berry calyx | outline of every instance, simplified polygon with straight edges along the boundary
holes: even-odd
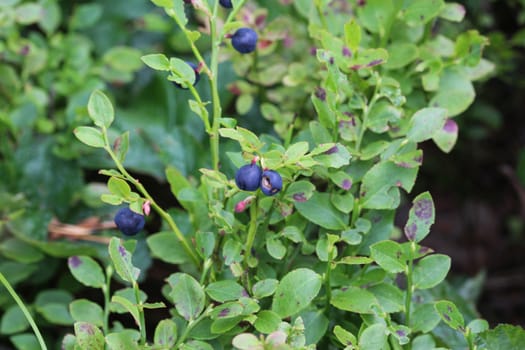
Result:
[[[235,179],[236,184],[239,189],[247,191],[253,191],[257,190],[260,184],[261,180],[262,171],[260,167],[255,163],[251,163],[243,166],[236,172]]]
[[[194,70],[195,74],[195,80],[193,84],[194,87],[199,81],[200,79],[200,74],[198,69],[199,67],[195,63],[186,61],[188,62],[185,62]],[[176,82],[173,81],[174,85],[175,85],[179,88],[183,89],[187,89],[180,84]]]
[[[224,7],[227,8],[233,8],[233,6],[231,0],[219,0],[219,4]]]
[[[239,52],[243,54],[251,53],[256,49],[258,37],[257,33],[253,29],[249,28],[240,28],[233,34],[231,38],[232,42],[232,46]]]
[[[268,196],[272,196],[278,193],[282,188],[282,178],[279,173],[273,170],[266,170],[262,173],[260,185],[261,190],[264,194]]]
[[[145,220],[144,216],[133,211],[127,207],[126,207],[119,210],[115,216],[114,221],[119,230],[126,236],[131,236],[135,235],[143,229],[145,224]]]

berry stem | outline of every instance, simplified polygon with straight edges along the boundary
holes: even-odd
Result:
[[[105,145],[105,149],[113,160],[117,168],[127,181],[134,185],[145,198],[150,201],[150,203],[153,208],[168,224],[179,240],[188,256],[192,259],[195,266],[200,267],[200,260],[199,258],[191,247],[186,239],[170,215],[160,207],[147,191],[141,183],[129,174],[111,148],[108,138],[106,128],[102,128]]]

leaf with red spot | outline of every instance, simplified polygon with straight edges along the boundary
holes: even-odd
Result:
[[[75,279],[86,286],[96,288],[101,288],[105,283],[105,277],[101,267],[95,260],[87,256],[71,256],[68,260],[68,266],[71,272]]]
[[[431,225],[434,223],[435,217],[435,207],[431,196],[429,192],[424,192],[416,197],[413,202],[413,205],[409,213],[409,218],[404,228],[405,235],[409,240],[419,242],[429,234]]]
[[[132,261],[131,262],[132,257],[131,253],[123,246],[121,241],[118,237],[113,237],[110,242],[108,250],[109,250],[109,254],[115,268],[120,277],[125,281],[132,283],[137,280],[140,273],[139,269],[133,266]]]
[[[447,119],[443,127],[434,134],[432,138],[435,144],[439,147],[442,152],[448,153],[452,150],[456,143],[458,136],[458,126],[456,122],[452,119]]]
[[[443,321],[450,327],[456,330],[460,329],[464,327],[464,321],[463,317],[457,308],[455,304],[451,302],[446,300],[442,300],[435,303],[434,307],[440,316]]]

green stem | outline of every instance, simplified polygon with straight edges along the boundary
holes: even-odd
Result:
[[[381,84],[380,76],[376,75],[377,82],[375,88],[374,93],[369,103],[363,105],[363,111],[362,122],[358,137],[356,141],[356,145],[355,149],[356,153],[359,153],[362,142],[366,129],[369,114],[375,104],[381,96],[379,93],[379,88]]]
[[[109,315],[110,309],[109,311],[110,305],[110,285],[113,272],[113,268],[109,265],[106,269],[106,284],[102,287],[102,291],[104,296],[104,309],[103,330],[104,334],[108,334],[109,332]]]
[[[414,253],[416,249],[416,245],[415,242],[411,242],[410,247],[410,253],[407,269],[405,272],[407,279],[407,286],[405,304],[405,325],[410,328],[411,299],[414,290],[413,281],[413,259]]]
[[[330,309],[331,296],[331,275],[333,256],[334,247],[332,246],[328,254],[328,258],[326,270],[325,275],[325,283],[326,295],[325,314],[326,312],[327,314]]]
[[[209,270],[210,270],[210,266],[211,268],[213,264],[213,260],[210,258],[209,258],[205,260],[203,268],[200,279],[200,284],[203,285],[205,284],[205,280]]]
[[[173,349],[179,349],[179,346],[185,341],[192,329],[206,317],[210,314],[209,313],[213,310],[213,305],[209,305],[207,309],[197,318],[194,320],[190,320],[187,327],[185,329],[181,335],[178,339]]]
[[[141,339],[140,340],[140,345],[145,345],[147,337],[146,336],[146,324],[145,319],[144,310],[141,299],[140,298],[140,290],[136,281],[133,281],[133,288],[135,296],[135,299],[138,307],[139,315],[139,323],[140,335]]]
[[[0,281],[8,291],[9,293],[18,305],[29,323],[40,345],[41,349],[47,350],[47,347],[39,330],[35,322],[30,313],[26,307],[24,303],[12,287],[11,285],[2,273],[0,271]]]
[[[475,344],[474,343],[474,338],[470,328],[467,327],[466,332],[465,330],[464,335],[466,339],[468,344],[469,350],[476,350],[477,348]]]
[[[104,127],[103,134],[105,145],[105,149],[113,160],[117,168],[127,181],[134,185],[144,197],[144,198],[148,200],[153,208],[168,224],[179,240],[188,256],[192,259],[197,268],[200,264],[200,259],[191,247],[186,239],[170,215],[160,207],[147,191],[143,185],[129,174],[111,148],[107,135],[107,131]]]
[[[258,202],[258,198],[256,198],[250,207],[250,220],[248,234],[246,243],[245,248],[245,257],[244,261],[247,269],[249,268],[249,261],[251,257],[251,252],[255,238],[257,230],[257,222]]]

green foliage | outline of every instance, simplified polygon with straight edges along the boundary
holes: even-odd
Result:
[[[439,30],[442,23],[456,25],[465,17],[460,4],[441,1],[296,1],[292,3],[234,0],[232,9],[224,9],[215,1],[152,0],[152,4],[117,5],[113,10],[95,1],[70,8],[52,0],[40,2],[9,1],[1,5],[0,46],[8,59],[0,61],[0,90],[6,98],[0,101],[0,152],[8,161],[0,165],[8,179],[0,187],[0,197],[11,205],[0,213],[7,218],[8,240],[2,237],[0,269],[17,283],[29,278],[49,256],[68,257],[69,272],[82,286],[99,289],[104,301],[100,305],[84,298],[74,300],[70,292],[51,289],[37,291],[30,310],[44,322],[70,330],[61,342],[64,349],[366,349],[497,348],[498,344],[513,346],[522,340],[522,329],[500,326],[493,330],[473,313],[470,303],[449,290],[446,278],[451,266],[450,258],[421,245],[436,219],[431,193],[411,194],[424,156],[420,143],[431,140],[446,153],[454,147],[459,129],[455,121],[475,99],[473,82],[489,74],[492,66],[482,55],[488,40],[474,29],[452,35]],[[108,246],[49,240],[46,229],[52,215],[75,219],[88,211],[98,215],[109,208],[101,204],[128,206],[136,212],[157,217],[163,223],[147,237],[122,240],[109,230],[98,237],[80,226],[80,235],[107,239]],[[147,31],[166,34],[178,52],[174,54],[166,47],[131,49],[100,35],[95,46],[86,34],[109,29],[95,26],[114,11],[140,22]],[[249,193],[236,188],[233,170],[252,161],[283,176],[282,192],[269,198],[259,190]],[[0,299],[4,309],[0,329],[19,349],[34,342],[20,308]],[[30,204],[24,199],[35,190],[28,172],[39,167],[31,164],[47,164],[41,172],[77,179]],[[154,257],[172,268],[161,290],[162,300],[148,301],[148,261]],[[256,28],[260,38],[256,52],[239,56],[225,39],[240,27]],[[168,210],[130,170],[149,174],[167,183],[178,205]],[[108,177],[106,186],[89,200],[83,191],[82,168],[103,168],[99,174]],[[52,198],[74,207],[79,199],[84,202],[69,213],[46,208],[37,220],[25,221],[25,212]],[[403,231],[408,241],[401,241],[393,220],[397,209],[409,197],[414,199]],[[34,158],[28,142],[34,137],[47,141]],[[152,325],[148,316],[158,308],[171,315]],[[204,81],[193,87],[197,75],[186,62],[190,55]],[[129,323],[110,322],[110,314],[128,314]],[[138,88],[119,91],[114,86],[134,80]],[[115,291],[113,278],[127,288]],[[174,90],[171,81],[187,89]],[[65,134],[55,139],[56,130]],[[32,33],[23,37],[24,28]]]

